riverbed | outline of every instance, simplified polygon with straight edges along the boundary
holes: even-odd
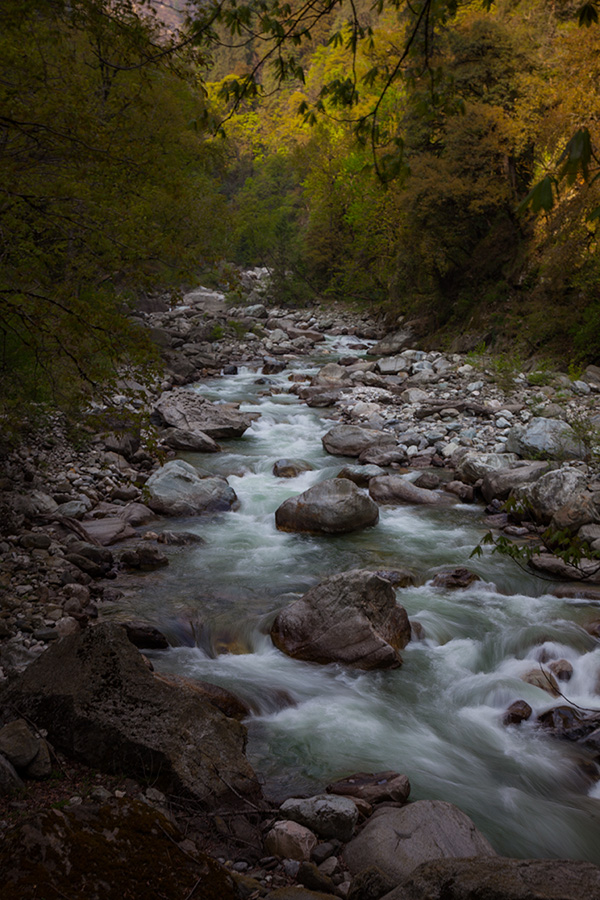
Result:
[[[469,556],[485,532],[480,505],[459,503],[442,509],[382,505],[377,526],[345,536],[310,536],[277,532],[273,514],[282,501],[335,474],[350,460],[325,453],[320,439],[333,424],[329,410],[311,409],[290,392],[290,376],[315,373],[320,365],[348,352],[348,338],[330,339],[318,356],[296,361],[280,374],[263,377],[255,367],[241,367],[237,374],[209,380],[192,387],[211,400],[240,403],[242,410],[261,414],[241,440],[224,442],[221,454],[180,454],[201,470],[226,476],[240,500],[236,510],[209,517],[169,520],[157,527],[195,532],[206,542],[170,550],[169,568],[133,578],[113,614],[141,618],[156,624],[174,644],[169,650],[150,652],[154,668],[220,684],[242,697],[250,705],[248,757],[264,782],[265,793],[276,802],[292,794],[318,792],[329,782],[357,771],[395,770],[409,775],[413,799],[448,799],[469,814],[501,855],[524,857],[570,857],[600,862],[600,795],[600,791],[586,780],[577,751],[566,743],[550,739],[527,721],[518,727],[501,725],[503,712],[515,699],[525,699],[537,714],[564,700],[522,681],[520,676],[537,668],[541,660],[565,658],[573,665],[573,678],[562,688],[573,704],[599,710],[600,650],[580,624],[595,617],[594,602],[561,600],[549,593],[549,584],[489,552],[476,561]],[[328,575],[358,567],[376,569],[409,568],[417,585],[397,590],[397,600],[422,627],[422,638],[410,642],[403,652],[404,665],[399,670],[367,673],[294,661],[274,648],[267,633],[277,611]],[[483,579],[465,590],[435,589],[429,582],[439,569],[463,564]],[[273,476],[273,462],[288,456],[309,461],[313,469],[289,480]]]

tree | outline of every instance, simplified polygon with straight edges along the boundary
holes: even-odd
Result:
[[[114,377],[123,366],[152,362],[148,344],[124,313],[136,295],[152,286],[189,279],[201,260],[220,250],[225,224],[225,203],[218,190],[215,151],[204,143],[197,124],[204,112],[192,61],[160,34],[152,19],[137,13],[127,0],[105,3],[101,0],[36,0],[25,5],[17,0],[8,0],[2,5],[0,31],[0,226],[2,237],[0,284],[0,408],[4,416],[23,412],[23,404],[78,401]]]

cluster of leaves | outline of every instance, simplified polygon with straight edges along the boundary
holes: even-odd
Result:
[[[588,542],[580,540],[568,530],[559,530],[548,528],[541,536],[539,542],[522,544],[502,535],[495,535],[488,531],[471,553],[470,557],[482,557],[485,547],[492,547],[492,553],[512,559],[522,568],[526,568],[531,561],[542,552],[550,554],[570,567],[579,580],[590,580],[600,571],[600,555],[591,549]]]

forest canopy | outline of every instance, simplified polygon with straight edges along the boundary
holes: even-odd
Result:
[[[430,340],[445,341],[462,332],[491,347],[518,340],[526,353],[567,353],[581,360],[600,362],[597,165],[600,43],[595,4],[543,3],[539,0],[458,3],[454,0],[308,0],[304,2],[215,0],[182,8],[178,26],[167,28],[147,4],[123,0],[5,0],[0,11],[0,378],[4,412],[32,404],[80,401],[127,367],[151,364],[150,348],[125,313],[144,291],[188,285],[221,257],[243,265],[269,265],[278,302],[306,303],[334,299],[379,305],[390,313],[418,318]]]

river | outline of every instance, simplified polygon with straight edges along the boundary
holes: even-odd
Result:
[[[260,371],[241,368],[237,374],[203,382],[193,387],[211,400],[242,403],[241,410],[261,413],[242,439],[225,442],[222,454],[181,454],[202,470],[226,475],[241,502],[237,510],[210,517],[170,520],[160,527],[197,532],[206,543],[173,549],[169,568],[132,578],[114,614],[142,618],[159,626],[176,646],[166,651],[148,652],[156,669],[221,684],[250,704],[248,756],[272,799],[320,791],[328,781],[359,771],[395,770],[409,775],[413,799],[441,799],[453,802],[470,815],[500,854],[521,857],[566,857],[600,862],[600,791],[584,779],[577,749],[547,737],[529,722],[506,729],[501,714],[514,699],[526,699],[537,714],[562,701],[519,679],[537,666],[541,657],[567,659],[573,664],[574,676],[563,688],[571,702],[600,710],[600,648],[580,625],[597,614],[592,602],[561,600],[548,593],[549,584],[518,569],[512,561],[487,554],[475,561],[468,558],[484,532],[481,506],[460,504],[439,511],[421,507],[382,507],[377,526],[346,536],[309,536],[277,532],[273,514],[282,501],[335,474],[350,460],[326,454],[320,438],[333,425],[327,411],[309,408],[290,392],[290,371],[314,373],[321,364],[347,353],[348,338],[329,339],[318,357],[307,358],[260,383]],[[356,567],[378,568],[408,567],[417,574],[419,586],[398,590],[398,600],[424,628],[424,638],[410,643],[403,652],[404,664],[399,670],[367,673],[294,661],[273,648],[267,632],[277,610],[328,575]],[[465,590],[433,589],[428,582],[436,571],[445,566],[468,565],[484,579]],[[272,475],[273,461],[285,457],[303,458],[315,468],[291,480]]]

